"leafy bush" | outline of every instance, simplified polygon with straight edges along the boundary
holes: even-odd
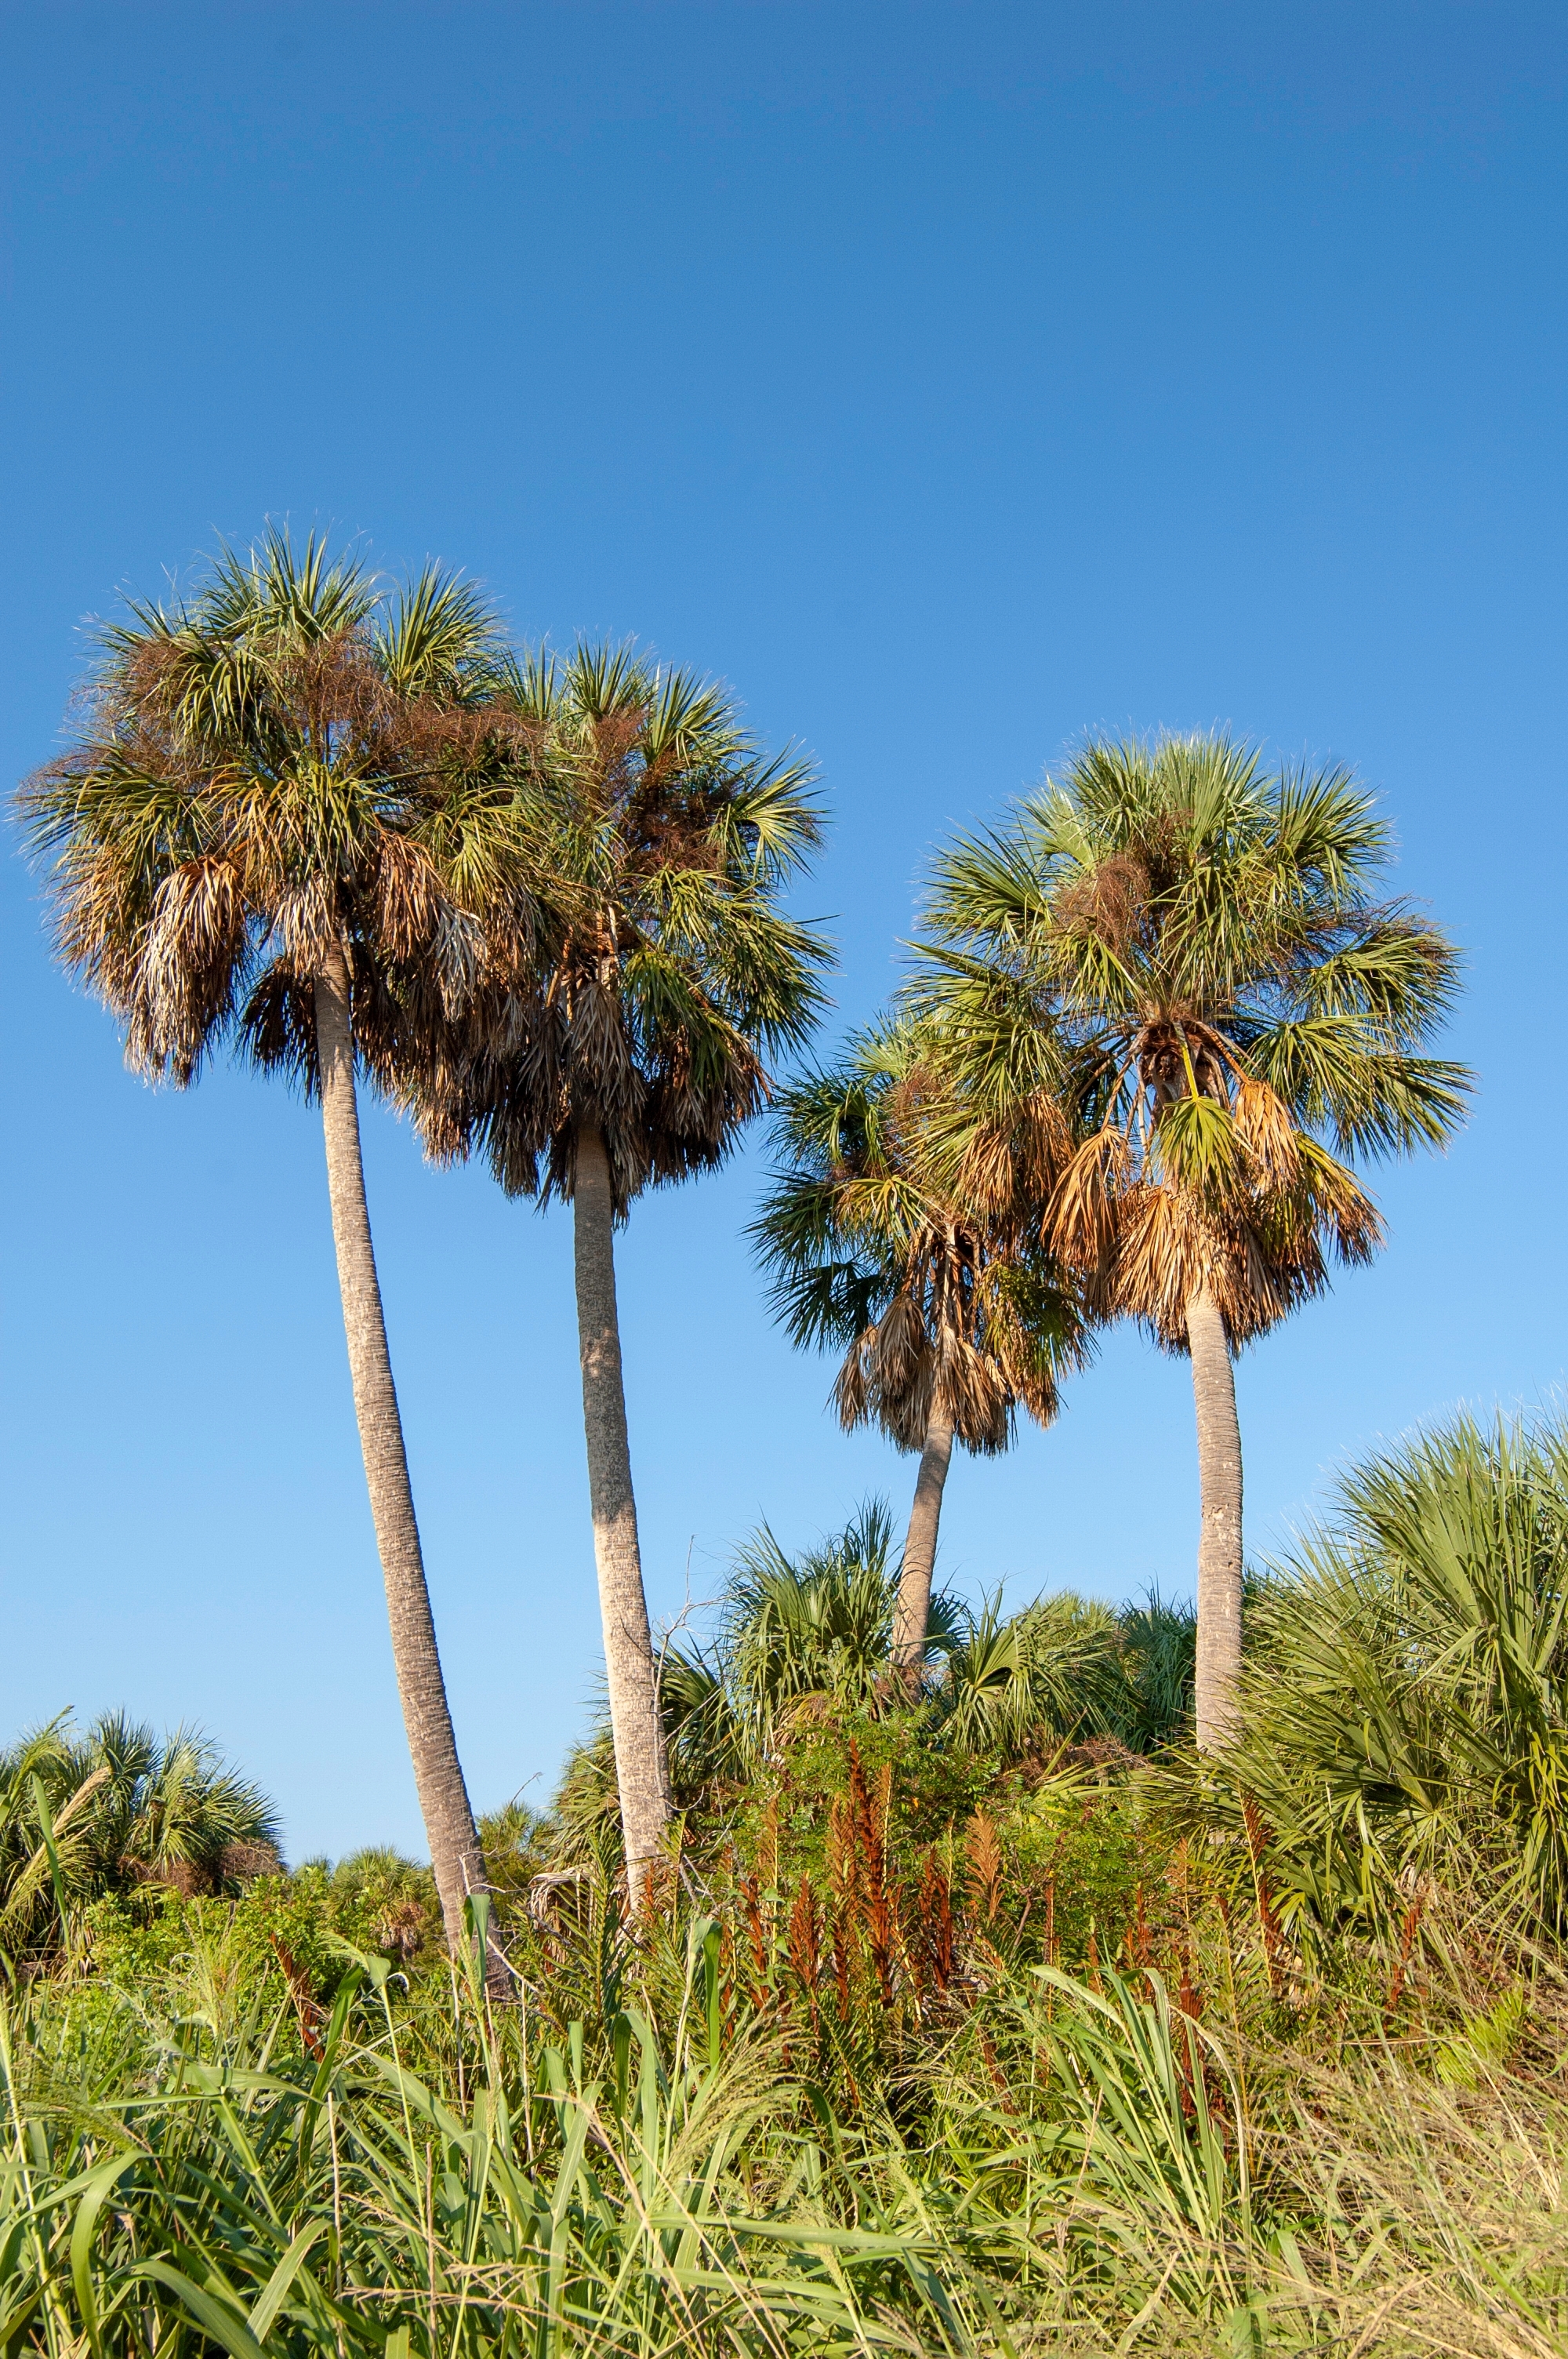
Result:
[[[330,2012],[308,2022],[280,1983],[228,1974],[212,1902],[187,1903],[188,1948],[130,1990],[57,1977],[0,2011],[0,2065],[16,2139],[0,2176],[0,2313],[11,2348],[145,2354],[173,2348],[367,2359],[499,2359],[502,2353],[689,2354],[1330,2351],[1541,2358],[1562,2349],[1568,2260],[1563,2232],[1562,2011],[1545,1992],[1450,2028],[1445,2048],[1398,2055],[1326,1989],[1275,1998],[1263,1930],[1236,1908],[1206,1850],[1182,1864],[1188,1949],[1179,1987],[1156,1967],[1103,1962],[1087,1978],[1006,1962],[972,1910],[948,2000],[885,2071],[859,2055],[860,2080],[825,2086],[796,2007],[756,1990],[744,1915],[727,1924],[674,1897],[633,1934],[602,1913],[610,1887],[572,1886],[582,1904],[521,1940],[522,2003],[495,2016],[479,1977],[416,1972],[406,1991],[373,1959],[342,1980]],[[557,2020],[564,1991],[584,2010]]]
[[[1568,1434],[1559,1423],[1480,1425],[1465,1418],[1362,1465],[1342,1482],[1337,1512],[1258,1593],[1249,1619],[1244,1733],[1226,1770],[1231,1824],[1249,1811],[1266,1832],[1269,1864],[1285,1919],[1319,1937],[1358,1924],[1386,1929],[1444,1891],[1511,1915],[1524,1938],[1556,1940],[1568,1907]]]

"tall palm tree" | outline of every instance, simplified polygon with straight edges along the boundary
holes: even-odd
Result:
[[[472,589],[432,571],[390,602],[359,563],[275,531],[249,553],[225,552],[193,592],[169,606],[136,603],[107,631],[82,735],[24,790],[35,844],[53,855],[59,951],[124,1021],[129,1062],[184,1087],[222,1041],[299,1079],[321,1106],[330,1207],[354,1397],[407,1736],[449,1940],[464,1940],[466,1896],[483,1887],[484,1864],[457,1751],[429,1603],[368,1217],[358,1119],[355,1065],[389,1082],[407,1055],[406,1003],[460,982],[464,925],[424,837],[438,827],[461,733],[457,722],[492,657],[494,631]]]
[[[610,1705],[630,1894],[636,1898],[660,1846],[670,1809],[654,1655],[644,1592],[626,1418],[612,1235],[642,1189],[718,1166],[769,1093],[764,1058],[803,1042],[821,1004],[822,942],[776,907],[779,889],[818,842],[819,821],[804,762],[764,758],[741,727],[731,699],[684,672],[664,672],[627,649],[582,648],[565,662],[516,662],[495,693],[527,732],[508,819],[486,789],[474,836],[492,845],[481,973],[441,1057],[421,1057],[408,1085],[430,1152],[447,1158],[481,1147],[509,1193],[570,1201],[588,1465]],[[508,876],[537,877],[549,913],[520,927]]]
[[[772,1278],[772,1303],[795,1343],[843,1352],[832,1397],[846,1430],[873,1419],[897,1446],[920,1456],[900,1573],[890,1660],[911,1681],[922,1669],[944,1489],[955,1440],[977,1455],[1008,1448],[1021,1406],[1044,1427],[1057,1414],[1059,1375],[1085,1358],[1086,1325],[1081,1305],[1036,1242],[941,1174],[931,1147],[946,1110],[928,1043],[907,1023],[859,1036],[839,1065],[808,1075],[780,1096],[774,1135],[784,1158],[752,1234]]]
[[[1082,1271],[1100,1309],[1138,1317],[1165,1348],[1192,1356],[1201,1496],[1195,1717],[1199,1745],[1212,1748],[1229,1728],[1240,1650],[1242,1469],[1231,1355],[1327,1284],[1331,1258],[1365,1262],[1383,1240],[1379,1215],[1345,1160],[1441,1146],[1461,1121],[1469,1075],[1422,1051],[1455,993],[1457,954],[1436,928],[1404,903],[1377,897],[1389,839],[1369,797],[1338,768],[1266,777],[1256,753],[1220,735],[1092,742],[996,836],[961,842],[937,865],[924,996],[1004,1010],[995,1040],[1030,1026],[1051,1043],[1077,1147],[1041,1209],[1054,1245]]]

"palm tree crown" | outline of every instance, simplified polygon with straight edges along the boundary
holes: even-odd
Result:
[[[618,1216],[649,1181],[676,1180],[724,1160],[741,1125],[766,1102],[766,1057],[802,1041],[821,1007],[822,942],[775,906],[778,889],[819,842],[820,821],[804,761],[762,756],[742,728],[731,699],[687,672],[662,670],[628,649],[582,648],[559,666],[548,658],[515,661],[500,675],[494,694],[530,729],[505,815],[486,809],[475,833],[498,842],[493,875],[532,876],[549,918],[519,929],[511,900],[492,898],[485,962],[446,1065],[424,1071],[414,1098],[426,1137],[438,1156],[465,1153],[479,1140],[509,1193],[571,1197],[584,1125],[601,1133]]]
[[[1170,1349],[1186,1349],[1186,1307],[1200,1284],[1213,1292],[1233,1347],[1263,1331],[1326,1283],[1330,1256],[1365,1260],[1382,1239],[1379,1215],[1343,1159],[1442,1144],[1460,1120],[1469,1079],[1463,1067],[1420,1053],[1454,994],[1458,959],[1434,926],[1402,903],[1373,897],[1389,840],[1368,798],[1339,769],[1266,779],[1256,754],[1226,739],[1166,737],[1153,743],[1092,743],[1000,837],[961,844],[940,864],[931,905],[933,991],[973,996],[977,969],[989,970],[1054,1040],[1078,1146],[1050,1198],[1046,1223],[1059,1248],[1093,1277],[1103,1307],[1138,1315]]]
[[[838,1066],[810,1073],[781,1093],[774,1126],[781,1161],[752,1234],[771,1277],[772,1304],[795,1343],[844,1352],[833,1398],[847,1429],[874,1419],[901,1449],[923,1449],[935,1412],[974,1453],[1006,1449],[1019,1406],[1044,1425],[1056,1414],[1058,1375],[1082,1359],[1086,1335],[1079,1308],[1039,1251],[982,1208],[968,1204],[940,1172],[925,1140],[941,1087],[916,1028],[906,1024],[860,1036]]]
[[[391,602],[362,567],[311,539],[300,552],[276,533],[250,553],[225,552],[196,593],[169,607],[132,602],[127,618],[106,630],[82,737],[32,781],[25,800],[35,844],[54,855],[60,951],[126,1021],[128,1054],[143,1070],[187,1083],[222,1037],[236,1032],[256,1060],[317,1080],[313,984],[322,955],[342,953],[350,969],[356,1049],[380,1080],[392,1077],[402,1027],[395,988],[398,974],[460,955],[463,926],[423,838],[439,821],[454,722],[494,646],[493,631],[472,588],[432,571]]]

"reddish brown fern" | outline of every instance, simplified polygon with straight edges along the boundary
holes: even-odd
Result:
[[[279,1936],[273,1932],[270,1939],[296,2009],[303,2044],[311,2057],[319,2060],[325,2051],[320,2033],[328,2015],[317,1999],[308,1972],[298,1964]]]
[[[1410,1962],[1425,1905],[1425,1894],[1418,1893],[1406,1912],[1403,1922],[1400,1949],[1390,1980],[1382,2017],[1384,2032],[1390,2030],[1405,1990]]]

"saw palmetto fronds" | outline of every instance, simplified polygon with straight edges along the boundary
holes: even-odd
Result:
[[[1561,1419],[1483,1423],[1465,1416],[1379,1454],[1343,1479],[1332,1517],[1306,1536],[1255,1603],[1253,1656],[1230,1782],[1254,1797],[1271,1830],[1291,1905],[1330,1929],[1348,1915],[1407,1907],[1434,1875],[1465,1886],[1479,1875],[1493,1903],[1521,1908],[1526,1925],[1558,1935],[1568,1915],[1568,1439]]]
[[[12,1961],[58,1945],[75,1909],[110,1894],[149,1884],[189,1894],[238,1891],[247,1879],[279,1869],[280,1826],[275,1808],[258,1788],[226,1766],[211,1740],[190,1727],[162,1736],[114,1712],[81,1732],[63,1718],[26,1734],[0,1754],[0,1949]]]

